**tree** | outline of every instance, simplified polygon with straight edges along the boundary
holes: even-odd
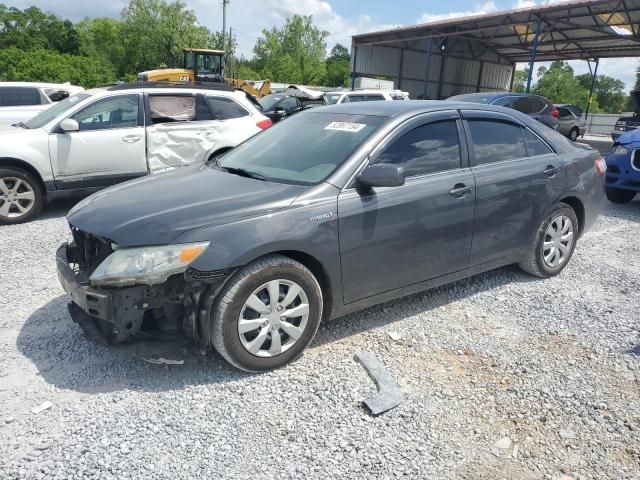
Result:
[[[634,86],[634,90],[640,90],[640,64],[636,69],[636,81]]]
[[[313,16],[305,16],[296,15],[286,20],[286,24],[280,29],[274,27],[270,30],[263,30],[262,35],[257,41],[254,47],[255,59],[255,64],[259,72],[265,77],[278,82],[306,84],[317,84],[322,82],[325,76],[326,67],[325,63],[326,39],[330,34],[313,26]]]
[[[88,57],[97,58],[111,63],[118,78],[123,78],[128,74],[137,72],[127,72],[128,67],[123,38],[123,23],[117,20],[105,17],[92,19],[86,18],[76,25],[80,40],[80,53]]]
[[[350,77],[350,54],[348,49],[339,43],[333,47],[329,56],[326,61],[326,77],[325,84],[332,87],[348,86],[348,84]]]
[[[186,8],[185,4],[180,1],[168,3],[164,0],[131,0],[128,6],[124,8],[121,14],[123,24],[122,29],[125,56],[127,60],[126,72],[137,72],[149,69],[158,68],[160,64],[173,65],[180,65],[182,61],[182,49],[187,47],[202,48],[212,48],[214,44],[214,36],[206,27],[199,25],[194,11]]]
[[[34,81],[58,83],[68,82],[88,88],[113,83],[115,79],[111,64],[100,59],[60,53],[54,50],[34,49],[26,51],[13,47],[0,50],[0,81]]]
[[[582,108],[586,108],[589,95],[589,89],[583,87],[574,75],[574,71],[568,63],[563,61],[554,61],[548,69],[545,67],[540,67],[538,71],[539,80],[534,89],[534,92],[550,99],[555,103],[566,103],[578,106]],[[593,98],[590,111],[595,113],[601,110],[596,98]]]
[[[596,99],[598,104],[603,112],[608,113],[619,113],[625,109],[627,102],[627,97],[624,92],[625,88],[625,84],[621,81],[605,75],[598,75],[594,88],[593,95]],[[592,75],[587,74],[576,77],[581,86],[588,91],[590,90],[592,81]]]
[[[514,78],[512,91],[518,93],[525,93],[527,80],[528,78],[529,68],[524,70],[516,70]]]
[[[79,54],[79,38],[72,22],[68,20],[63,20],[52,14],[47,14],[36,7],[32,7],[22,10],[13,7],[9,8],[0,3],[0,49],[14,47],[24,50],[41,49],[55,50],[61,53]]]

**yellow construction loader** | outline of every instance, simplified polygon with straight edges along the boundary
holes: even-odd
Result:
[[[138,74],[138,81],[157,81],[180,82],[199,81],[226,82],[249,93],[257,98],[260,98],[270,93],[270,80],[261,81],[260,89],[256,89],[253,84],[245,80],[241,80],[236,78],[223,78],[224,62],[224,58],[225,52],[221,50],[188,48],[183,50],[185,68],[163,68],[152,70],[142,72]]]

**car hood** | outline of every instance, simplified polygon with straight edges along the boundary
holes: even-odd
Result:
[[[293,202],[308,187],[264,181],[238,176],[200,164],[183,168],[167,173],[153,175],[121,184],[101,191],[85,199],[70,211],[67,217],[71,225],[90,234],[107,238],[121,246],[136,246],[168,244],[179,235],[189,230],[207,225],[232,221],[285,208]]]
[[[622,145],[627,145],[635,143],[640,143],[640,129],[636,129],[626,133],[620,136],[615,142]]]
[[[36,135],[42,135],[43,131],[42,129],[29,129],[17,127],[10,125],[0,125],[0,145],[5,142],[9,142],[9,137],[16,137],[21,139],[22,142],[25,138]]]

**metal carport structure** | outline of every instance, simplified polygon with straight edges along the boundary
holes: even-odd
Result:
[[[596,63],[592,73],[595,81],[599,59],[604,58],[640,56],[640,0],[582,0],[549,4],[529,8],[454,19],[352,36],[351,72],[352,82],[358,76],[380,76],[394,79],[396,87],[410,92],[413,98],[441,99],[460,93],[488,91],[508,91],[512,87],[516,63],[530,62],[529,89],[535,61],[572,60],[580,59]]]

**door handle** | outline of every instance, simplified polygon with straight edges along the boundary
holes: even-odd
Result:
[[[143,138],[141,136],[137,135],[130,135],[122,137],[122,141],[126,143],[134,143],[139,141]]]
[[[449,191],[449,194],[456,197],[461,198],[472,191],[472,187],[471,186],[467,186],[461,183],[459,184],[454,185],[453,189]]]
[[[555,176],[560,170],[560,168],[559,167],[555,167],[552,165],[548,165],[544,171],[543,172],[546,176],[551,177]]]

